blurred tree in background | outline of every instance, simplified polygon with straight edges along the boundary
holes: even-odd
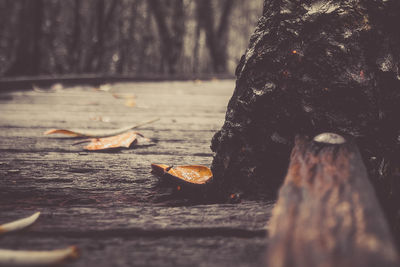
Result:
[[[262,0],[236,1],[232,0],[22,0],[0,0],[0,76],[64,74],[78,74],[87,73],[137,75],[145,74],[173,74],[190,75],[202,73],[207,74],[219,73],[232,74],[241,56],[245,51],[250,36],[262,11]]]

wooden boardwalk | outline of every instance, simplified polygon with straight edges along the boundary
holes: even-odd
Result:
[[[51,249],[74,245],[78,246],[82,256],[66,266],[261,266],[266,247],[265,226],[269,218],[272,204],[264,202],[246,201],[236,204],[194,204],[173,195],[170,188],[160,186],[158,178],[151,174],[150,163],[211,165],[212,155],[209,146],[214,132],[220,128],[223,122],[228,101],[233,91],[234,80],[196,83],[192,82],[122,83],[113,85],[112,93],[96,90],[92,87],[72,87],[61,90],[37,91],[31,90],[0,93],[0,224],[30,215],[37,210],[43,214],[32,227],[17,234],[10,234],[0,238],[0,248],[19,249]],[[81,145],[72,145],[77,139],[59,136],[44,136],[43,132],[51,128],[114,129],[159,117],[160,121],[143,127],[139,131],[147,137],[157,140],[155,144],[111,153],[91,152],[84,151]],[[136,94],[136,107],[129,107],[123,104],[127,100],[114,98],[112,94]],[[108,122],[98,121],[99,117]]]

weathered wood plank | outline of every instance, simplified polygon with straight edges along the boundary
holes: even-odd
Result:
[[[4,143],[0,143],[0,151],[6,152],[8,151],[17,152],[21,151],[38,152],[84,152],[83,148],[85,144],[74,145],[77,141],[81,141],[85,139],[59,138],[47,138],[40,137],[40,138],[8,137],[3,137]],[[211,152],[208,145],[210,143],[205,140],[194,141],[189,139],[183,140],[172,139],[168,140],[159,140],[157,139],[160,134],[152,135],[150,134],[145,136],[154,139],[156,143],[152,142],[148,144],[134,146],[134,149],[122,149],[123,152],[137,153],[142,154],[169,154],[171,153],[185,155],[192,155],[196,153],[206,153],[211,156]],[[210,133],[203,135],[204,136],[210,135]]]
[[[0,244],[1,248],[18,249],[47,249],[58,248],[74,244],[80,248],[82,255],[79,260],[72,262],[67,266],[186,266],[190,265],[219,266],[260,266],[263,252],[266,246],[265,225],[270,215],[272,204],[264,201],[245,201],[235,204],[208,204],[178,192],[176,188],[163,185],[157,177],[151,174],[150,163],[187,164],[210,165],[212,155],[209,146],[212,134],[223,122],[226,104],[233,87],[233,81],[197,83],[189,82],[114,84],[115,92],[122,94],[136,94],[137,106],[133,108],[124,106],[124,99],[115,99],[110,93],[97,91],[90,87],[77,87],[46,93],[30,91],[0,93],[0,223],[20,218],[39,210],[43,213],[35,225],[20,233],[1,237]],[[145,136],[156,140],[155,145],[107,153],[84,152],[81,145],[71,146],[77,139],[60,136],[42,136],[43,131],[53,128],[113,129],[151,119],[160,116],[160,121],[143,127],[139,129]],[[95,116],[109,117],[109,123],[90,120]]]
[[[94,122],[85,113],[85,118],[79,118],[79,115],[75,115],[76,119],[72,117],[68,120],[66,120],[61,117],[50,121],[41,121],[22,117],[18,120],[11,118],[2,119],[2,123],[0,129],[13,128],[20,128],[39,129],[34,136],[41,136],[45,130],[56,128],[67,129],[73,128],[86,129],[117,129],[135,124],[155,118],[154,116],[138,117],[136,119],[124,120],[120,118],[121,122],[115,122],[111,124],[108,124],[100,122]],[[191,117],[181,118],[175,118],[173,117],[169,119],[162,119],[152,125],[141,127],[137,131],[142,131],[145,129],[155,131],[167,131],[171,130],[184,132],[189,131],[211,131],[221,123],[222,118],[215,120],[215,118],[203,118],[199,119]],[[200,123],[195,123],[196,120]]]
[[[134,266],[152,266],[156,267],[165,266],[221,266],[225,267],[237,266],[241,267],[252,266],[262,266],[262,259],[260,256],[265,249],[266,243],[264,238],[248,238],[217,236],[195,238],[191,237],[173,236],[156,238],[152,237],[95,237],[87,238],[65,237],[61,236],[57,237],[33,237],[25,238],[22,236],[8,236],[3,239],[9,248],[17,249],[46,248],[59,248],[72,244],[76,244],[79,248],[81,252],[81,257],[77,260],[65,265],[65,266],[78,267],[97,266],[102,267],[117,266],[115,267]]]
[[[15,90],[19,89],[28,90],[34,85],[48,87],[53,85],[56,83],[62,83],[71,86],[78,84],[81,85],[85,84],[90,86],[108,83],[113,83],[117,82],[122,83],[133,82],[137,84],[145,82],[148,83],[152,82],[175,83],[204,83],[211,82],[215,83],[217,81],[224,82],[224,78],[228,80],[235,78],[231,75],[221,74],[197,74],[191,77],[187,75],[182,76],[176,75],[172,76],[158,75],[151,74],[151,75],[132,76],[120,75],[113,75],[109,76],[94,74],[83,74],[81,75],[65,75],[49,76],[5,77],[0,77],[0,91]]]
[[[48,234],[83,237],[95,234],[107,236],[119,236],[123,235],[134,236],[148,235],[157,237],[169,234],[178,236],[184,234],[195,236],[219,235],[236,236],[262,236],[266,233],[265,223],[268,219],[273,205],[269,203],[264,203],[247,201],[240,204],[221,204],[195,205],[171,207],[155,203],[140,203],[136,201],[129,202],[125,200],[125,203],[108,205],[103,205],[99,201],[97,205],[79,205],[67,204],[57,207],[42,206],[37,208],[42,212],[40,218],[23,236],[44,236]],[[17,210],[2,210],[1,222],[7,222],[28,215],[32,212],[22,208]],[[206,230],[202,233],[195,233],[201,229]]]
[[[369,182],[366,170],[357,147],[350,141],[340,144],[328,144],[297,138],[295,147],[292,151],[289,169],[284,184],[280,190],[278,202],[274,209],[270,224],[270,239],[268,253],[268,266],[275,267],[302,266],[306,267],[319,266],[399,266],[398,256],[386,221],[377,201],[373,188]]]
[[[195,164],[209,165],[211,158],[203,155],[197,156],[178,152],[181,150],[173,150],[164,155],[155,152],[147,154],[138,154],[134,151],[129,150],[116,153],[99,153],[79,152],[64,153],[60,151],[49,151],[45,149],[42,151],[17,153],[13,151],[8,152],[2,151],[1,156],[0,172],[4,178],[0,180],[0,200],[2,205],[23,205],[27,204],[39,206],[44,205],[52,205],[56,206],[72,204],[79,205],[111,205],[116,204],[157,201],[159,197],[167,196],[172,193],[168,188],[158,187],[158,178],[151,174],[150,164],[154,162],[173,164]],[[175,196],[172,200],[179,199]]]

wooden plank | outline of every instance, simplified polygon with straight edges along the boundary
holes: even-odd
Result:
[[[58,152],[26,153],[11,153],[2,154],[0,169],[3,179],[0,179],[0,207],[22,207],[26,205],[30,207],[51,206],[59,207],[65,205],[83,206],[98,205],[104,206],[111,205],[137,204],[142,205],[147,203],[184,204],[189,201],[174,193],[174,188],[159,186],[159,179],[150,173],[150,164],[155,161],[160,163],[181,164],[198,164],[209,165],[211,157],[179,155],[171,153],[167,155],[142,155],[127,153],[62,153]]]
[[[207,74],[185,75],[176,75],[172,76],[158,75],[142,75],[138,76],[124,75],[109,75],[87,74],[77,75],[39,76],[13,77],[0,77],[0,92],[4,91],[20,89],[30,89],[33,84],[47,87],[57,83],[62,83],[70,85],[79,84],[97,85],[112,82],[137,82],[144,81],[149,82],[160,81],[164,82],[169,81],[189,81],[198,80],[233,79],[232,75],[220,74],[215,74],[211,75]]]
[[[95,237],[97,236],[81,238],[59,236],[55,238],[42,236],[25,238],[22,236],[8,236],[1,240],[11,249],[54,248],[59,248],[74,244],[78,246],[81,252],[81,257],[77,260],[61,266],[81,267],[94,266],[101,267],[148,266],[152,267],[169,266],[206,266],[225,267],[238,266],[245,267],[262,265],[262,258],[260,257],[265,249],[266,243],[264,238],[248,238],[219,236],[203,237],[185,237],[179,236],[157,237]]]
[[[266,235],[265,221],[269,218],[273,205],[269,203],[258,203],[250,201],[245,201],[239,204],[208,204],[189,206],[184,205],[178,206],[168,206],[161,203],[144,202],[133,201],[129,202],[125,200],[125,203],[103,203],[99,202],[95,205],[72,203],[65,202],[63,206],[47,206],[37,207],[41,212],[40,218],[29,230],[25,232],[23,236],[43,236],[51,234],[61,236],[87,237],[95,234],[105,236],[147,236],[160,237],[168,235],[181,236],[223,236],[252,237],[257,236],[262,237]],[[33,212],[22,207],[15,210],[2,210],[1,222],[5,222],[26,216]],[[124,191],[116,189],[116,193]]]
[[[266,224],[274,204],[264,201],[244,201],[234,204],[214,204],[183,194],[174,187],[167,186],[151,173],[150,163],[187,164],[210,165],[212,156],[209,146],[214,131],[222,126],[226,106],[235,81],[214,81],[200,83],[186,82],[113,84],[114,92],[121,94],[136,94],[137,106],[133,108],[124,106],[124,99],[116,99],[108,92],[97,91],[92,87],[76,87],[55,91],[41,92],[29,91],[0,93],[0,223],[14,220],[40,210],[42,214],[36,224],[22,232],[2,237],[0,247],[11,249],[48,249],[77,245],[82,253],[82,257],[67,266],[186,266],[190,265],[219,266],[258,266],[262,264],[262,256],[266,246]],[[147,120],[160,116],[160,121],[138,129],[146,136],[156,140],[155,145],[106,153],[85,152],[80,145],[72,146],[78,139],[60,136],[42,136],[44,131],[54,127],[94,129],[113,129]],[[110,117],[110,122],[92,121],[91,116]]]
[[[291,266],[322,266],[326,267],[335,266],[399,266],[398,256],[387,224],[378,203],[373,188],[369,182],[366,170],[356,145],[350,141],[340,144],[313,141],[297,138],[296,143],[291,155],[289,169],[284,184],[280,190],[277,204],[273,211],[273,216],[270,222],[270,239],[267,258],[268,266],[276,267]]]
[[[3,99],[0,99],[0,127],[36,128],[39,126],[49,128],[59,127],[70,128],[117,128],[147,120],[156,117],[161,118],[159,122],[149,125],[150,129],[161,130],[177,129],[182,130],[216,130],[223,122],[225,108],[232,85],[232,81],[212,82],[196,87],[193,83],[170,83],[129,84],[115,85],[117,94],[130,94],[134,93],[137,97],[137,106],[133,108],[124,105],[125,99],[115,99],[111,93],[93,90],[93,88],[72,88],[50,93],[39,93],[32,91],[3,94]],[[92,120],[99,117],[106,118],[111,122],[105,123]]]

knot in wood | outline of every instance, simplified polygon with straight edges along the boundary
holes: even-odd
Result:
[[[315,136],[313,140],[316,142],[330,144],[342,144],[346,142],[346,140],[342,136],[338,134],[332,133],[326,132],[328,133],[322,133],[316,136]]]

